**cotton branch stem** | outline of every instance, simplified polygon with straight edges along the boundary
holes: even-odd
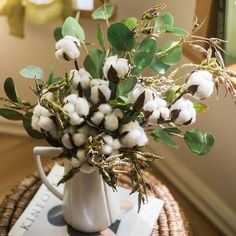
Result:
[[[74,60],[75,69],[79,71],[79,66],[77,60]]]

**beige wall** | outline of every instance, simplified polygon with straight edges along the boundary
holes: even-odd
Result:
[[[206,157],[198,157],[191,154],[182,144],[179,151],[171,151],[166,161],[171,162],[172,157],[177,159],[201,180],[226,203],[236,212],[236,190],[235,186],[236,170],[235,140],[236,128],[234,124],[236,117],[236,108],[233,102],[228,98],[221,98],[218,102],[214,98],[209,101],[211,106],[208,113],[199,114],[199,119],[195,126],[200,127],[204,130],[215,133],[217,140],[216,145],[212,152]],[[37,27],[27,24],[26,27],[26,38],[23,40],[9,36],[5,17],[0,17],[0,78],[1,96],[2,92],[3,79],[9,75],[14,77],[18,88],[21,94],[26,98],[32,96],[27,87],[30,83],[30,81],[22,78],[18,75],[18,71],[25,66],[31,64],[39,65],[46,70],[49,70],[51,64],[57,65],[57,72],[63,73],[65,65],[57,63],[54,57],[54,41],[52,37],[53,30],[58,23]],[[194,0],[182,0],[174,1],[168,0],[162,1],[144,0],[140,1],[134,0],[121,0],[117,1],[118,9],[118,13],[117,18],[121,19],[130,15],[139,16],[143,10],[159,3],[166,2],[169,10],[173,13],[176,19],[176,25],[190,29],[194,12]],[[86,30],[88,42],[95,42],[95,35],[96,25],[89,20],[82,20],[81,23]],[[162,154],[166,152],[164,148],[158,143],[155,148],[158,152],[162,149]]]

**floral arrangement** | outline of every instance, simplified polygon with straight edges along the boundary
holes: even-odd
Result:
[[[29,66],[21,70],[20,74],[24,77],[34,79],[37,87],[32,88],[38,99],[37,105],[20,99],[11,78],[7,78],[4,85],[7,98],[0,98],[5,107],[0,109],[0,115],[10,120],[22,120],[25,129],[32,138],[45,139],[52,145],[58,147],[63,147],[63,153],[56,158],[68,158],[74,167],[64,176],[60,183],[67,181],[80,171],[91,173],[94,169],[98,168],[105,182],[115,189],[117,184],[118,173],[124,172],[129,174],[133,184],[132,192],[138,191],[139,195],[139,205],[145,200],[145,196],[148,186],[143,180],[142,171],[149,168],[151,162],[162,157],[156,154],[143,151],[143,147],[147,146],[150,138],[161,143],[174,148],[178,147],[173,138],[178,137],[183,138],[190,150],[198,155],[204,155],[208,153],[213,145],[215,140],[213,135],[209,133],[202,133],[199,129],[191,128],[182,135],[181,127],[191,125],[196,121],[197,113],[207,110],[208,106],[201,101],[209,97],[222,86],[235,98],[235,89],[231,79],[236,77],[234,72],[225,68],[221,54],[223,50],[220,45],[224,41],[216,38],[203,38],[193,34],[202,26],[195,21],[192,32],[188,33],[183,29],[174,26],[174,18],[169,12],[163,12],[165,5],[156,6],[146,11],[138,20],[132,16],[117,23],[110,24],[109,19],[114,11],[114,6],[108,1],[102,1],[102,6],[95,10],[92,16],[94,20],[105,20],[107,27],[106,38],[100,23],[96,35],[101,48],[90,48],[94,45],[85,41],[85,33],[79,22],[79,12],[75,18],[69,16],[61,27],[57,28],[54,33],[56,41],[56,58],[62,62],[72,62],[76,68],[67,71],[63,77],[55,77],[52,66],[48,79],[44,75],[43,70],[37,66]],[[203,54],[206,58],[201,64],[184,64],[171,71],[172,66],[180,62],[183,46],[189,46]],[[158,39],[167,34],[175,35],[176,40],[167,42],[163,45],[159,45]],[[80,57],[80,51],[84,49],[87,54],[82,64]],[[206,44],[207,48],[202,47],[202,43]],[[145,76],[148,73],[152,75]]]

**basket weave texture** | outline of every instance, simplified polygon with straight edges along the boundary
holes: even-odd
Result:
[[[159,218],[152,233],[152,236],[187,236],[192,235],[189,229],[188,223],[185,217],[178,204],[173,197],[166,186],[164,185],[156,178],[148,172],[144,172],[143,174],[146,182],[151,186],[152,192],[156,197],[164,201],[164,206],[162,210]],[[17,186],[13,188],[8,196],[6,196],[0,206],[0,236],[7,236],[11,228],[15,223],[26,207],[42,183],[39,176],[37,171],[30,176],[26,178]],[[122,174],[119,177],[119,186],[130,188],[131,182],[128,176]],[[52,166],[48,166],[45,168],[45,172],[48,173]]]

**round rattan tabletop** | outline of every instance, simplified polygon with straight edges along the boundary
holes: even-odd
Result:
[[[164,185],[156,178],[148,172],[144,172],[144,178],[147,183],[151,186],[153,194],[164,201],[164,206],[162,210],[159,218],[152,233],[152,236],[187,236],[191,235],[188,223],[185,217],[178,204],[166,186]],[[30,201],[42,183],[40,179],[38,174],[35,172],[30,176],[24,179],[20,184],[13,188],[8,196],[6,196],[0,206],[0,236],[7,236],[11,228],[27,206]],[[119,177],[119,186],[130,188],[131,182],[128,176],[122,174]],[[46,173],[50,172],[51,166],[45,168]]]

